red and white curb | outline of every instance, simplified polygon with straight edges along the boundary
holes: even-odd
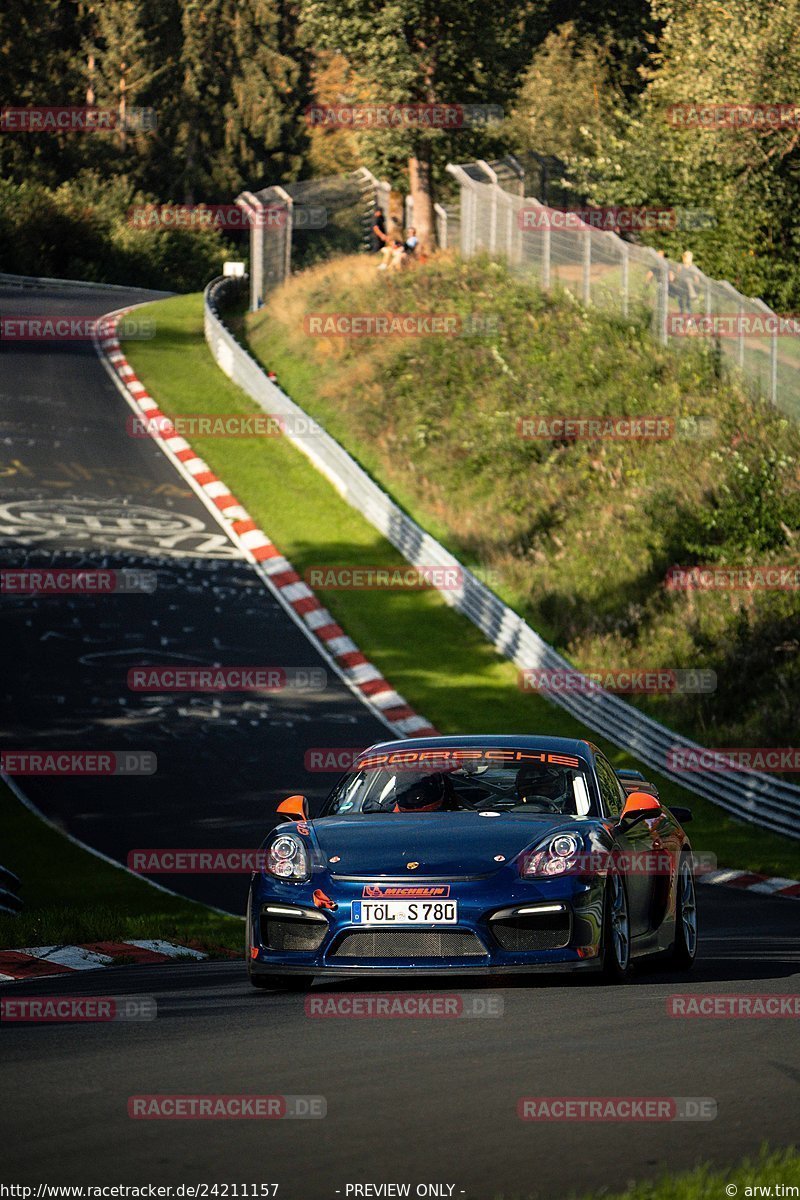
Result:
[[[720,869],[699,875],[699,882],[729,887],[762,895],[800,899],[800,881],[779,877],[770,877],[751,872],[732,869]]]
[[[97,342],[98,351],[110,365],[132,408],[147,423],[147,429],[176,467],[215,515],[231,539],[257,568],[260,575],[301,627],[309,634],[340,675],[382,722],[397,736],[435,736],[437,732],[427,719],[416,713],[350,639],[266,534],[256,523],[226,485],[195,452],[184,438],[176,434],[174,427],[137,377],[121,350],[116,333],[117,323],[129,308],[107,315],[100,324]]]
[[[78,971],[92,970],[112,966],[116,959],[124,958],[127,964],[159,964],[180,959],[205,960],[208,954],[195,948],[176,944],[158,939],[136,939],[128,942],[101,941],[84,945],[47,946],[14,950],[0,950],[0,983],[66,974]]]

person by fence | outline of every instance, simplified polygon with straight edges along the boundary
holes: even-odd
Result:
[[[692,315],[694,306],[700,294],[700,274],[693,262],[693,255],[691,250],[686,250],[682,256],[682,261],[675,277],[674,290],[681,314]]]

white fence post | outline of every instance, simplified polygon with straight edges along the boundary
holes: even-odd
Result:
[[[434,209],[437,220],[437,239],[440,249],[448,249],[448,217],[447,212],[443,205],[436,203]],[[410,220],[408,224],[414,224]],[[412,212],[413,210],[413,200],[412,202]],[[411,200],[411,196],[407,199]]]
[[[284,239],[282,269],[282,281],[288,279],[291,273],[292,232],[293,226],[293,198],[285,189],[279,186],[275,186],[274,190],[285,203],[287,212],[283,235]]]
[[[668,341],[668,334],[667,323],[669,307],[669,277],[671,269],[671,262],[665,259],[660,273],[658,293],[658,299],[656,316],[659,341],[665,346]]]
[[[542,285],[545,290],[550,290],[551,284],[551,261],[552,259],[550,222],[548,218],[542,231]]]
[[[236,203],[247,214],[250,226],[250,311],[255,312],[263,301],[263,267],[264,247],[263,206],[257,197],[249,192],[244,192],[237,198]]]
[[[591,231],[587,229],[581,235],[583,239],[582,252],[582,300],[584,304],[588,306],[591,302]]]

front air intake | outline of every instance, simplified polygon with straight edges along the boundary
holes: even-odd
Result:
[[[438,931],[413,929],[399,930],[374,929],[349,932],[336,944],[331,957],[367,959],[442,959],[487,956],[487,951],[476,935],[469,931],[446,930]]]
[[[322,916],[309,910],[298,909],[292,912],[287,908],[277,912],[269,912],[269,905],[262,908],[260,920],[260,935],[262,944],[265,948],[277,951],[316,951],[322,943],[328,931],[328,921]]]

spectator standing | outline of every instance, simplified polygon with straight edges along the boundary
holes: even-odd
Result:
[[[675,292],[677,296],[681,314],[693,315],[693,306],[698,298],[700,290],[700,282],[699,271],[693,263],[693,253],[688,249],[682,256],[681,265],[678,269],[675,284]]]
[[[387,242],[386,221],[382,210],[376,207],[373,218],[373,223],[371,231],[371,249],[373,253],[379,252],[383,249]]]

